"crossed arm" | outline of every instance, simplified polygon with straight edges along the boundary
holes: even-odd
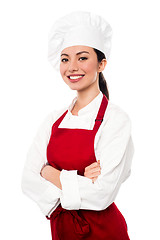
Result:
[[[107,123],[104,127],[99,140],[97,149],[96,150],[99,156],[101,163],[101,169],[97,162],[94,163],[86,167],[83,176],[78,175],[76,170],[69,171],[65,170],[60,171],[49,165],[43,165],[47,162],[46,155],[46,147],[48,143],[48,139],[50,138],[50,128],[53,123],[53,119],[49,117],[39,130],[28,152],[27,157],[22,177],[22,189],[25,194],[37,203],[43,213],[49,216],[54,209],[61,203],[62,207],[66,209],[84,209],[101,210],[106,208],[115,198],[122,182],[126,180],[130,174],[130,170],[134,149],[131,134],[131,125],[130,121],[126,115],[120,111],[113,111],[108,115],[110,116]],[[91,184],[94,182],[95,180],[95,184]]]
[[[41,170],[41,176],[48,181],[49,181],[62,190],[62,186],[60,180],[60,175],[61,171],[49,165],[44,165]],[[100,174],[101,173],[100,168],[100,160],[98,160],[98,162],[93,163],[87,167],[86,167],[84,172],[84,176],[89,178],[92,179],[93,184],[97,178]]]

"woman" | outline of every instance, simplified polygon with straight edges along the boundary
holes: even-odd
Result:
[[[102,73],[106,66],[109,57],[111,44],[111,26],[102,18],[92,13],[87,12],[77,11],[69,14],[58,20],[51,29],[49,41],[49,60],[54,68],[60,71],[61,76],[70,89],[77,91],[77,95],[69,106],[49,114],[40,128],[29,150],[22,178],[22,191],[36,202],[46,217],[50,219],[52,239],[73,240],[71,239],[106,240],[125,240],[129,239],[126,222],[123,216],[116,206],[114,201],[122,182],[126,180],[130,174],[131,162],[133,157],[134,149],[131,134],[131,122],[129,116],[118,106],[109,101],[109,94],[106,82]]]

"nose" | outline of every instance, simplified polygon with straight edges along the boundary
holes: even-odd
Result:
[[[68,68],[70,69],[67,69],[71,72],[79,70],[78,69],[78,64],[76,60],[71,60],[73,61],[70,61],[69,66]]]

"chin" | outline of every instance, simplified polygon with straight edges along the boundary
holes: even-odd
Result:
[[[82,86],[84,87],[80,86],[82,87],[78,86],[80,87],[76,86],[78,87],[74,86],[71,87],[70,85],[70,89],[73,90],[82,91],[87,89],[88,88],[89,90],[89,86]]]
[[[78,91],[82,89],[83,88],[78,87],[74,86],[76,87],[72,86],[73,87],[69,86],[71,90],[77,90]]]

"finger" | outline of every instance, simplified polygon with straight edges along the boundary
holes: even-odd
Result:
[[[90,175],[93,177],[98,177],[101,173],[102,172],[98,171],[93,173]]]
[[[99,166],[99,162],[95,162],[85,168],[85,170],[87,170],[88,172],[88,170],[93,168],[97,166]],[[100,160],[99,159],[99,161],[100,161]]]
[[[94,183],[97,179],[97,177],[93,177],[95,178],[92,178],[92,183]]]
[[[92,164],[86,167],[85,170],[87,171],[95,167],[96,166],[98,165],[94,164],[96,163]]]
[[[100,165],[100,160],[99,160],[95,162],[88,166],[92,168]]]
[[[102,173],[99,171],[92,173],[86,175],[85,173],[85,175],[86,177],[91,178],[97,177]]]
[[[84,175],[89,175],[94,173],[95,172],[100,171],[101,173],[101,167],[99,166],[95,167],[87,170],[85,169],[84,173],[86,174]]]
[[[92,169],[91,168],[90,173],[92,173],[100,171],[101,173],[101,168],[100,167],[96,167]]]

